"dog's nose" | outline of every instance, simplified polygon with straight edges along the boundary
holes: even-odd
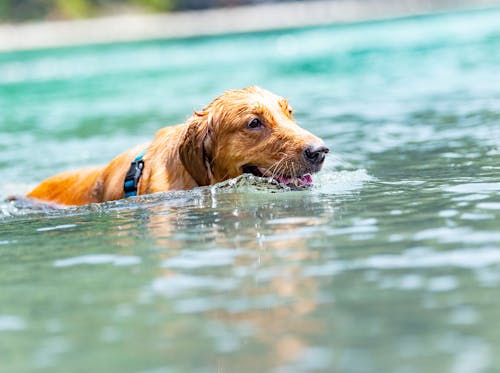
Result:
[[[305,159],[312,164],[317,165],[321,164],[324,160],[325,159],[325,155],[329,152],[329,148],[328,148],[323,144],[319,145],[313,145],[309,146],[305,149],[303,154]]]

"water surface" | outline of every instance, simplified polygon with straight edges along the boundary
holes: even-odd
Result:
[[[490,372],[500,369],[500,328],[498,324],[500,267],[500,11],[490,10],[283,32],[0,54],[0,197],[27,191],[42,179],[65,169],[105,163],[123,150],[151,138],[158,128],[180,122],[225,89],[257,84],[290,98],[302,126],[322,137],[334,152],[311,190],[286,192],[245,177],[215,187],[156,195],[60,211],[40,211],[6,203],[0,205],[0,370],[8,372],[42,371],[199,372]]]

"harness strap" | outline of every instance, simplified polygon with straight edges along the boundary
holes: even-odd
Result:
[[[138,154],[135,158],[131,163],[131,165],[125,177],[123,191],[124,189],[124,198],[126,198],[137,195],[137,188],[140,177],[141,177],[144,166],[144,162],[142,159],[147,149],[146,147],[139,155]]]

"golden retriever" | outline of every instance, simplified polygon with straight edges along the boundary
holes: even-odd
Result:
[[[293,111],[287,100],[259,87],[253,86],[242,89],[226,91],[202,110],[193,114],[184,124],[161,129],[151,143],[139,145],[116,157],[107,166],[86,168],[62,173],[46,179],[26,196],[63,205],[82,205],[124,198],[124,179],[137,155],[145,149],[143,157],[143,169],[137,184],[137,195],[176,190],[185,190],[217,183],[247,173],[272,178],[282,184],[302,187],[312,184],[311,174],[320,170],[328,150],[323,141],[297,125],[293,118]]]

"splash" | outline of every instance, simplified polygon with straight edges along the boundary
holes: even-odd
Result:
[[[40,216],[53,217],[76,215],[107,211],[130,210],[152,207],[157,205],[184,206],[202,205],[206,200],[215,198],[219,195],[231,193],[278,193],[284,193],[292,191],[300,191],[306,193],[334,194],[341,195],[354,193],[362,188],[363,184],[374,179],[363,169],[350,171],[326,171],[315,176],[316,183],[308,186],[295,187],[281,183],[273,179],[246,174],[211,186],[201,187],[186,191],[176,191],[164,192],[118,200],[75,207],[57,208],[50,204],[36,203],[27,199],[0,202],[0,219],[40,217]]]

